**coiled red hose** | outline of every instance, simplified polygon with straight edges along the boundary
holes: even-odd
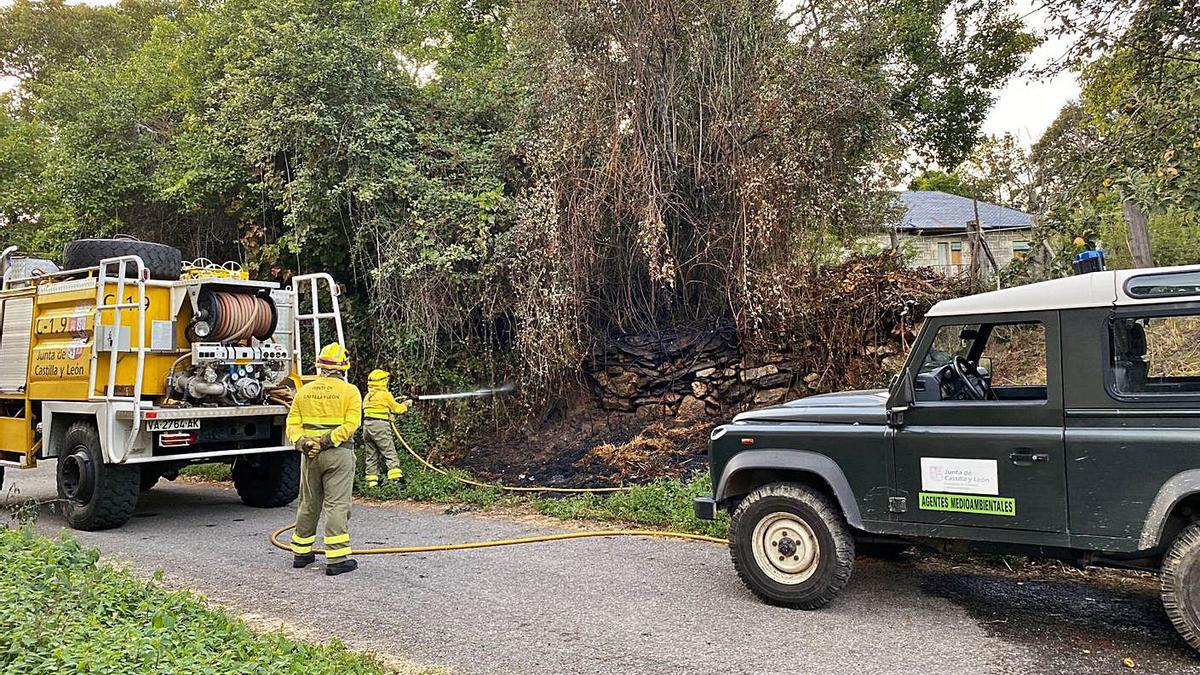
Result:
[[[212,296],[216,306],[216,320],[211,333],[207,339],[220,342],[240,341],[251,337],[262,340],[271,336],[274,322],[274,309],[269,301],[259,296],[224,292],[213,292]]]

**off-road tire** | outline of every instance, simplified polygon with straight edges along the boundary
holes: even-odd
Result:
[[[64,247],[63,260],[65,269],[77,269],[96,266],[104,259],[129,255],[140,256],[152,279],[167,280],[178,280],[182,272],[182,257],[179,249],[163,244],[126,239],[82,239],[70,242]],[[127,264],[127,276],[132,276],[136,274],[135,266]],[[115,274],[116,270],[111,268],[110,273]]]
[[[238,457],[234,462],[231,473],[237,491],[243,503],[249,506],[259,508],[273,508],[288,505],[298,497],[300,478],[300,455],[296,452],[276,452]]]
[[[773,483],[758,488],[743,500],[732,516],[730,543],[731,557],[738,574],[751,591],[767,603],[790,608],[810,610],[822,608],[833,600],[848,581],[852,573],[855,556],[854,540],[839,508],[821,493],[807,486],[794,483]],[[789,514],[809,528],[817,541],[818,549],[815,571],[801,583],[787,584],[774,580],[762,569],[754,554],[754,532],[759,521],[781,512]]]
[[[1200,650],[1200,523],[1193,523],[1178,535],[1163,559],[1160,571],[1161,597],[1165,612],[1179,633],[1193,649]]]
[[[64,437],[63,450],[58,459],[57,475],[58,491],[67,521],[75,529],[89,531],[117,528],[127,522],[133,514],[137,504],[141,472],[137,465],[104,464],[98,432],[94,422],[80,420],[71,424]],[[89,463],[95,474],[87,499],[71,499],[64,489],[64,473],[70,456],[77,453]]]
[[[157,485],[161,477],[158,469],[148,464],[144,464],[141,468],[139,486],[140,492],[147,492]]]

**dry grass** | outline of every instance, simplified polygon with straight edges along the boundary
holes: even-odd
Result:
[[[679,474],[679,461],[686,461],[694,456],[697,438],[705,435],[711,425],[707,422],[699,422],[684,426],[670,425],[661,421],[648,426],[628,441],[620,444],[604,443],[589,450],[575,465],[581,467],[601,465],[613,469],[610,479],[622,481],[655,479]]]

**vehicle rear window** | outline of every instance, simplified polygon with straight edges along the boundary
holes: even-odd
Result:
[[[1147,316],[1114,319],[1110,324],[1110,367],[1115,391],[1120,394],[1145,395],[1186,395],[1190,397],[1200,394],[1200,314],[1166,316]]]
[[[1188,295],[1200,295],[1200,272],[1177,272],[1173,273],[1152,274],[1135,276],[1128,280],[1125,285],[1126,294],[1134,298],[1155,298]]]

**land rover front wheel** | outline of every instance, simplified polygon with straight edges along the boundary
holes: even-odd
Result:
[[[71,527],[81,530],[98,530],[118,527],[127,522],[134,512],[138,500],[141,470],[135,465],[104,464],[96,425],[89,421],[75,421],[66,431],[57,464],[57,485],[65,516]]]
[[[805,485],[790,483],[774,483],[758,488],[741,502],[732,517],[730,544],[733,563],[740,577],[753,592],[768,603],[798,609],[818,609],[831,602],[851,577],[855,553],[853,540],[841,511],[821,493]]]
[[[1193,649],[1200,650],[1200,523],[1194,523],[1180,533],[1164,557],[1160,572],[1161,596],[1165,611],[1179,633]]]

